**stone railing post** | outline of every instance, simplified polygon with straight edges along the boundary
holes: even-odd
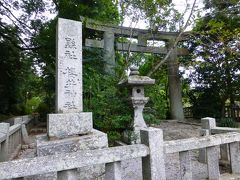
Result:
[[[21,135],[20,139],[21,137],[21,142],[24,144],[29,144],[30,142],[27,130],[26,128],[25,119],[22,118],[24,117],[18,117],[14,119],[14,124],[21,124]]]
[[[205,117],[207,118],[202,118],[201,121],[201,127],[200,136],[206,136],[211,135],[211,129],[216,127],[216,122],[215,118]],[[207,161],[206,156],[207,158],[206,152],[206,148],[203,148],[199,150],[199,162],[203,163],[207,163]]]
[[[240,165],[240,153],[239,142],[232,142],[234,143],[230,143],[229,146],[230,156],[230,160],[231,170],[233,174],[240,174],[240,168],[239,163]]]
[[[191,160],[190,151],[181,151],[183,152],[179,152],[180,168],[180,175],[181,179],[185,180],[189,180],[193,179],[192,176],[192,169]]]
[[[220,178],[219,161],[219,156],[218,149],[220,149],[216,146],[211,146],[213,147],[207,147],[206,150],[206,158],[208,173],[208,179],[212,180],[216,180]]]
[[[8,155],[8,146],[9,134],[9,130],[10,124],[8,123],[0,123],[0,135],[6,135],[6,140],[0,144],[1,145],[0,147],[1,147],[0,151],[1,149],[0,154],[0,162],[8,160],[9,156]]]
[[[142,158],[142,169],[143,179],[146,180],[166,180],[165,168],[164,155],[164,150],[163,133],[161,129],[153,128],[148,128],[140,130],[141,143],[147,145],[149,148],[149,155],[145,157]]]
[[[201,121],[201,125],[202,129],[209,130],[210,135],[212,133],[210,132],[211,130],[212,129],[216,127],[216,122],[215,118],[205,117],[206,118],[202,118]]]

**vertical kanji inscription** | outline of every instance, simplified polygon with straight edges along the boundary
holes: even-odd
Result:
[[[59,18],[58,22],[57,39],[57,76],[56,78],[57,86],[56,95],[57,93],[56,111],[61,113],[82,112],[82,26],[81,22],[75,21]]]

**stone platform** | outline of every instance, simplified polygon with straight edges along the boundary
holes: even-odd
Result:
[[[74,152],[79,151],[80,154],[82,150],[86,150],[99,149],[108,147],[108,143],[107,134],[104,133],[95,129],[94,128],[91,132],[85,135],[76,136],[68,137],[63,139],[49,140],[47,134],[42,135],[38,135],[36,138],[37,146],[37,156],[44,156],[57,154],[64,153]],[[98,165],[81,168],[77,170],[79,179],[81,180],[92,179],[102,179],[105,171],[105,166],[103,163],[102,165]],[[52,180],[57,179],[57,175],[56,173],[52,173],[50,174],[39,175],[34,178],[34,179],[41,180],[51,179]]]
[[[37,145],[37,156],[43,156],[56,154],[61,153],[66,153],[73,152],[81,150],[94,149],[98,149],[108,147],[108,143],[107,134],[104,133],[95,129],[93,129],[91,133],[85,135],[79,136],[75,136],[62,139],[54,140],[50,140],[49,142],[47,135],[40,135],[36,137]]]

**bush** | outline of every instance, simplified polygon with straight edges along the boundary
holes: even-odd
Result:
[[[237,123],[231,118],[221,118],[219,126],[224,127],[228,127],[237,128]]]
[[[47,115],[49,112],[49,108],[47,104],[43,102],[41,102],[36,110],[39,114],[40,121],[41,120],[46,120]]]
[[[27,100],[25,107],[25,112],[26,114],[30,114],[36,111],[37,110],[39,105],[42,101],[40,97],[32,97],[31,99]]]
[[[83,87],[84,85],[83,92],[83,100],[84,104],[83,106],[85,112],[93,112],[94,127],[104,132],[108,133],[110,143],[120,138],[120,134],[126,129],[130,128],[130,123],[132,119],[131,116],[133,113],[129,100],[129,94],[127,89],[119,87],[117,78],[112,76],[103,74],[96,69],[93,69],[92,66],[88,66],[86,65],[84,70]]]

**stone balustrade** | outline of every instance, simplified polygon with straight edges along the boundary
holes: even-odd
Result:
[[[240,167],[236,164],[240,164],[240,154],[238,145],[240,140],[240,134],[235,132],[229,132],[231,133],[220,134],[205,136],[198,138],[197,137],[193,138],[185,139],[170,141],[165,142],[164,147],[165,145],[165,153],[179,153],[179,154],[181,177],[180,179],[192,179],[192,169],[189,152],[191,150],[200,149],[204,148],[205,152],[205,162],[207,163],[208,173],[208,179],[220,179],[219,162],[219,145],[223,145],[228,144],[230,148],[230,157],[235,157],[230,159],[230,163],[233,174],[240,174]]]
[[[121,161],[137,158],[142,158],[142,171],[143,179],[160,180],[166,179],[164,156],[169,153],[179,153],[180,169],[180,179],[193,179],[192,174],[192,170],[190,154],[190,150],[205,148],[206,150],[206,160],[208,172],[208,179],[220,179],[219,162],[219,150],[218,152],[219,145],[225,144],[229,144],[230,161],[231,169],[233,174],[240,174],[240,156],[239,149],[240,133],[234,132],[229,132],[224,134],[220,134],[205,136],[198,138],[193,138],[169,141],[163,141],[162,129],[150,128],[140,130],[141,140],[141,144],[130,145],[99,149],[91,150],[85,150],[69,153],[65,153],[28,159],[24,159],[0,163],[0,172],[1,176],[0,179],[25,177],[39,174],[43,174],[53,172],[57,172],[57,178],[62,179],[67,174],[62,172],[74,170],[74,169],[99,164],[105,164],[105,178],[108,180],[114,180],[121,179]]]
[[[211,135],[219,134],[223,134],[227,133],[232,132],[240,133],[240,129],[238,128],[221,127],[217,127],[215,118],[207,117],[201,119],[201,130],[200,135],[204,136]],[[231,163],[231,149],[229,144],[227,143],[222,143],[219,150],[220,152],[220,159],[224,164],[228,163],[227,164]],[[200,150],[199,157],[199,161],[203,163],[206,163],[207,157],[205,148],[204,148]]]
[[[21,116],[17,117],[14,118],[14,125],[10,126],[10,123],[0,123],[0,162],[4,161],[11,160],[15,157],[21,148],[21,145],[24,144],[28,144],[29,142],[27,130],[28,126],[31,126],[30,123],[35,117],[34,117],[26,115],[25,116]]]
[[[148,179],[157,180],[166,179],[164,166],[158,166],[159,162],[164,164],[163,151],[163,143],[158,139],[163,139],[163,134],[161,129],[151,128],[141,130],[141,144],[107,148],[91,150],[84,150],[70,153],[66,153],[47,156],[38,157],[29,159],[24,159],[0,163],[0,179],[19,178],[39,174],[43,174],[53,172],[57,172],[57,179],[63,179],[66,175],[66,170],[74,170],[74,169],[92,165],[105,164],[105,170],[106,168],[105,177],[106,179],[111,180],[121,179],[121,161],[141,157],[143,157],[143,173],[144,179]]]

